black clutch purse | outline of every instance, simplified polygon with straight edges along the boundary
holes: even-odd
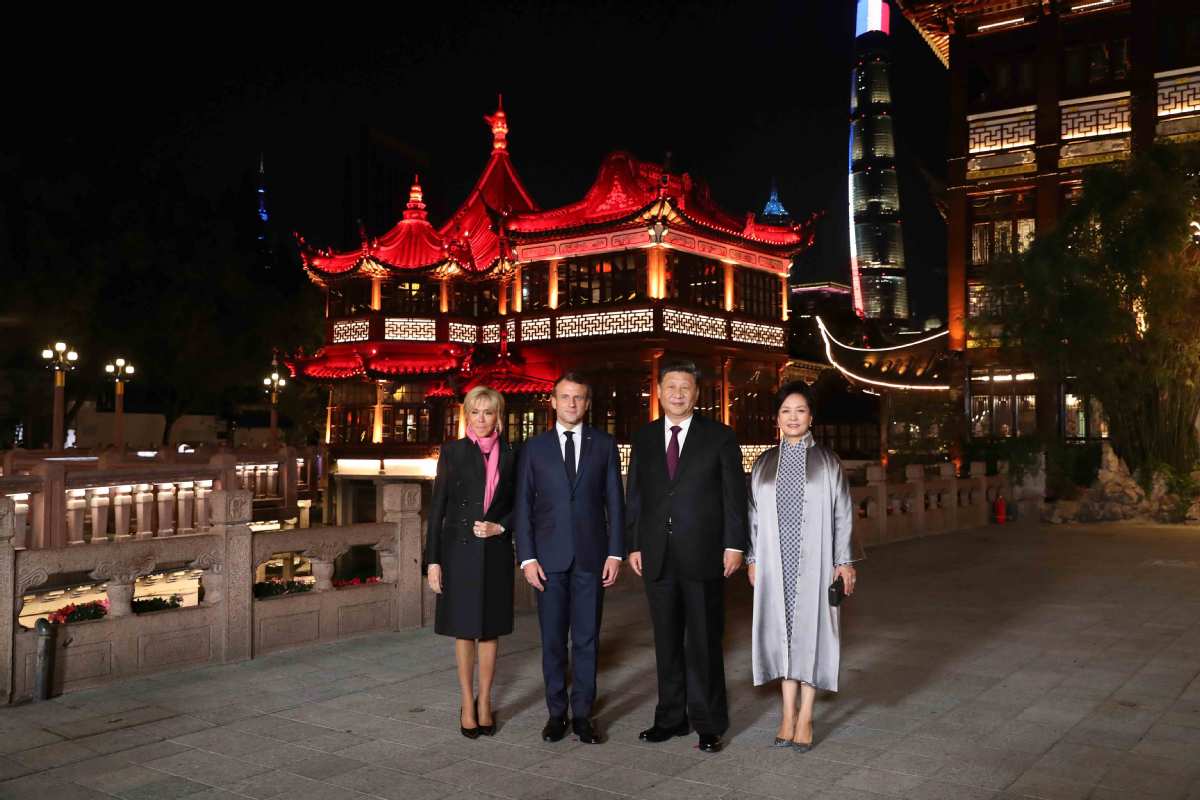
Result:
[[[828,587],[828,598],[830,607],[838,607],[842,603],[846,596],[845,589],[845,584],[843,578],[839,575],[837,579]]]

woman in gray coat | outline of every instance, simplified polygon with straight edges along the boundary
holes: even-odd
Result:
[[[808,751],[813,743],[812,715],[816,689],[837,691],[839,667],[839,609],[828,604],[828,587],[841,576],[847,595],[854,592],[856,577],[852,547],[853,501],[839,459],[827,448],[815,443],[810,429],[813,421],[811,393],[807,385],[799,381],[782,386],[777,396],[778,424],[782,435],[780,444],[764,452],[755,462],[751,477],[749,579],[754,589],[752,634],[753,678],[755,686],[782,678],[782,715],[774,745]]]

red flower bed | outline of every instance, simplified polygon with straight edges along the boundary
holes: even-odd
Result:
[[[380,576],[372,576],[364,579],[357,577],[350,580],[336,580],[332,581],[333,586],[338,589],[346,587],[377,584],[381,582]]]

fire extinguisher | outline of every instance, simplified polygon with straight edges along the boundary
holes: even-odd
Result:
[[[993,507],[994,516],[996,524],[1005,524],[1007,515],[1006,501],[1002,495],[998,494]]]

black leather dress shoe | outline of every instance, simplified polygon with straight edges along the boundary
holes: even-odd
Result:
[[[655,725],[648,729],[644,730],[639,733],[639,739],[643,741],[654,743],[658,743],[669,740],[670,738],[687,735],[690,731],[689,723],[685,722],[678,726],[670,728],[662,727]]]
[[[598,744],[602,741],[589,719],[572,719],[572,728],[579,741],[584,744]]]
[[[719,752],[722,748],[722,744],[720,736],[715,734],[699,734],[699,748],[702,752],[713,753]]]
[[[563,739],[566,733],[567,727],[567,721],[565,717],[559,718],[550,717],[542,731],[542,737],[545,742],[557,742]]]

